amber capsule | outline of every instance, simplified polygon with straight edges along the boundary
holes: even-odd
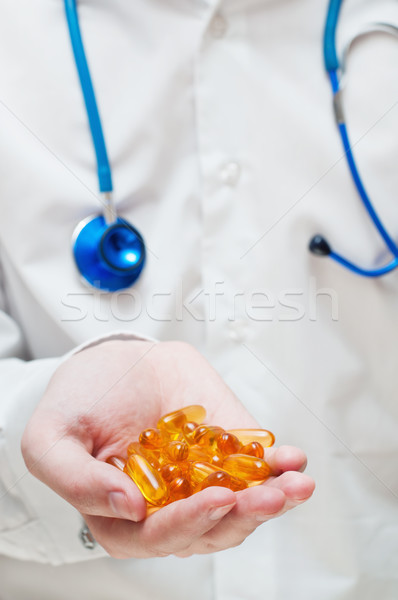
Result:
[[[254,441],[258,442],[264,447],[269,447],[273,445],[275,441],[275,438],[272,432],[264,429],[232,429],[227,432],[234,434],[240,441],[244,445],[248,444]]]
[[[142,456],[138,454],[131,454],[125,466],[124,470],[131,478],[140,490],[143,495],[148,502],[157,506],[164,504],[167,500],[169,494],[167,486],[158,471],[152,467],[150,463]]]
[[[183,470],[179,464],[175,463],[165,463],[160,467],[159,472],[162,478],[166,483],[170,483],[174,479],[182,476]]]
[[[172,433],[181,432],[183,427],[187,422],[192,421],[198,423],[202,423],[205,418],[206,414],[204,407],[197,405],[191,405],[165,415],[157,422],[157,428]]]
[[[118,456],[111,456],[106,459],[107,463],[112,465],[116,467],[120,470],[123,471],[126,463],[126,460]]]
[[[163,506],[156,506],[149,504],[147,504],[146,516],[149,516],[154,513],[158,511]]]
[[[221,427],[215,426],[209,426],[203,425],[196,428],[193,433],[192,438],[193,443],[203,446],[216,446],[217,439],[220,434],[224,433],[224,431]]]
[[[205,446],[195,445],[189,446],[189,452],[187,460],[191,461],[202,462],[207,462],[221,464],[222,462],[222,457],[218,454],[212,448],[208,448]]]
[[[189,477],[191,482],[194,487],[196,487],[202,483],[204,479],[205,479],[211,474],[220,471],[217,467],[205,461],[200,461],[196,462],[191,462],[189,469]]]
[[[167,444],[169,440],[167,436],[162,432],[158,429],[154,428],[149,428],[142,431],[139,436],[139,443],[146,448],[152,449],[156,449],[161,448]]]
[[[187,459],[189,452],[189,447],[187,443],[180,441],[171,441],[166,447],[165,445],[164,451],[171,460],[177,462]]]
[[[208,461],[212,464],[220,468],[222,467],[224,458],[220,453],[214,450],[213,451],[209,453],[209,457]]]
[[[130,443],[127,448],[127,453],[129,457],[130,455],[131,454],[136,453],[140,453],[141,446],[137,440]]]
[[[216,440],[217,446],[219,451],[224,455],[236,454],[240,452],[241,447],[241,443],[239,439],[232,433],[224,432],[219,435]]]
[[[189,446],[189,452],[187,460],[194,461],[207,461],[208,457],[206,450],[202,447],[198,445],[191,445],[193,446]]]
[[[263,458],[264,456],[264,447],[258,442],[254,441],[241,447],[240,452],[241,454],[245,454],[257,457],[258,458]]]
[[[161,455],[160,450],[156,449],[149,449],[142,446],[138,441],[133,441],[135,442],[130,443],[127,449],[128,456],[134,454],[138,454],[146,458],[146,459],[154,468],[159,469],[161,462]]]
[[[231,482],[229,487],[232,491],[236,492],[247,488],[250,485],[245,480],[239,477],[231,476]]]
[[[218,471],[208,475],[202,482],[200,486],[202,490],[208,487],[214,486],[218,486],[225,487],[234,491],[239,491],[247,488],[247,484],[245,481],[233,476],[225,471]]]
[[[197,423],[193,421],[188,421],[183,425],[182,430],[183,435],[185,439],[188,443],[192,443],[192,437],[194,430],[198,427],[198,423]]]
[[[204,480],[213,475],[215,478],[215,473],[223,473],[229,476],[229,485],[225,486],[234,491],[238,491],[247,488],[247,483],[240,478],[233,475],[218,467],[207,462],[196,462],[190,464],[189,473],[189,477],[192,485],[195,491],[199,491]]]
[[[223,462],[223,469],[235,476],[246,480],[247,481],[264,481],[271,473],[270,467],[265,460],[253,456],[242,454],[237,454],[233,455],[230,455],[225,458]]]
[[[200,485],[200,489],[202,490],[208,487],[215,486],[227,487],[228,489],[231,482],[231,476],[228,472],[217,471],[210,474],[204,479]]]
[[[192,494],[193,490],[191,484],[188,479],[182,477],[178,477],[173,479],[169,485],[169,501],[172,502],[188,497]]]
[[[194,489],[198,491],[200,484],[210,475],[217,472],[224,471],[223,469],[206,461],[199,461],[197,462],[191,462],[189,467],[188,474],[189,478]]]

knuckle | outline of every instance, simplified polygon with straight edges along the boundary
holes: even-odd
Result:
[[[204,543],[204,547],[205,553],[214,553],[224,549],[224,547],[211,541],[207,540]]]

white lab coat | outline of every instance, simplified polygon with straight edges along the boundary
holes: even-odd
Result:
[[[60,0],[0,0],[1,291],[0,434],[0,600],[69,600],[78,596],[90,600],[260,600],[395,600],[398,596],[398,417],[397,390],[398,273],[374,281],[357,277],[327,259],[316,258],[307,251],[308,240],[317,232],[325,233],[335,248],[366,267],[386,259],[385,247],[369,221],[349,177],[332,114],[330,88],[322,64],[322,36],[327,0],[136,0],[84,0],[79,3],[79,15],[111,160],[118,211],[142,231],[148,246],[147,268],[135,288],[113,296],[86,288],[77,275],[70,249],[72,233],[79,220],[99,210],[95,159]],[[239,547],[212,556],[122,561],[109,559],[101,548],[86,550],[77,536],[82,522],[74,509],[26,472],[19,448],[22,431],[55,368],[79,345],[118,333],[189,341],[207,357],[262,425],[275,432],[277,443],[304,447],[317,488],[312,500],[276,521],[263,525]],[[349,127],[362,174],[392,235],[398,236],[398,214],[396,209],[398,130],[397,40],[375,35],[357,46],[349,62],[350,75],[345,101]],[[398,24],[398,6],[394,0],[346,0],[338,33],[338,46],[370,19]]]

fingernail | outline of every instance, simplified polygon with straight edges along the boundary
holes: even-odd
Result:
[[[218,520],[220,519],[228,513],[235,505],[235,503],[215,508],[210,510],[209,515],[209,519],[212,520]]]
[[[110,492],[109,495],[109,503],[112,510],[117,517],[127,519],[133,519],[134,517],[131,510],[128,509],[127,504],[127,500],[126,495],[122,492]]]

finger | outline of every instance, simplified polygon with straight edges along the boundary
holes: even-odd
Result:
[[[273,475],[279,475],[286,471],[298,471],[302,472],[305,470],[307,463],[307,459],[305,454],[301,449],[291,446],[284,445],[279,447],[273,447],[265,449],[265,453],[264,457],[271,468]]]
[[[66,438],[54,443],[50,448],[43,452],[39,458],[32,461],[25,458],[29,470],[37,477],[75,507],[81,513],[126,519],[137,521],[146,517],[146,502],[137,487],[125,473],[106,463],[95,459],[89,454],[84,446],[74,439]],[[30,454],[25,452],[25,457]]]
[[[234,508],[213,528],[200,540],[190,548],[189,554],[186,552],[179,555],[183,557],[195,553],[199,553],[216,552],[240,545],[265,519],[265,515],[270,519],[280,514],[283,510],[286,501],[286,497],[281,490],[266,488],[260,485],[257,489],[253,488],[247,489],[237,493],[237,502]]]
[[[292,471],[288,471],[277,477],[273,478],[266,482],[265,487],[270,487],[282,490],[289,502],[289,508],[305,501],[310,498],[315,488],[315,483],[312,478],[304,474]]]
[[[314,490],[314,482],[310,477],[296,472],[286,472],[279,477],[273,478],[266,484],[244,490],[237,493],[237,504],[224,518],[190,549],[190,553],[215,552],[239,545],[262,523],[282,515],[289,510],[308,499]],[[186,551],[179,556],[189,556]]]
[[[201,493],[173,503],[160,509],[139,523],[134,523],[116,519],[106,519],[90,516],[86,517],[86,521],[94,537],[107,551],[110,555],[116,558],[125,558],[132,557],[139,558],[158,557],[181,553],[191,546],[218,523],[236,505],[236,496],[230,489],[213,487],[206,489]]]

